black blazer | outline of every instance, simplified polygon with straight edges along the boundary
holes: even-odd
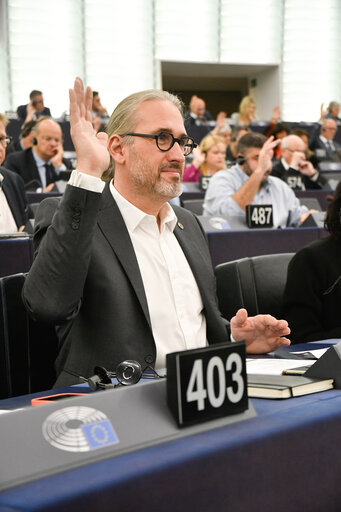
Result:
[[[62,199],[50,198],[43,201],[36,215],[35,247],[38,251],[25,283],[23,296],[27,307],[33,317],[59,326],[57,330],[60,342],[60,352],[56,362],[57,378],[56,387],[72,384],[78,382],[78,374],[89,378],[97,364],[113,370],[124,359],[136,359],[143,367],[155,364],[156,350],[143,283],[133,245],[118,207],[107,185],[102,194],[92,192],[68,185]],[[207,325],[207,338],[209,343],[228,342],[228,322],[222,318],[218,309],[215,288],[215,280],[206,238],[199,222],[191,212],[178,207],[173,207],[182,226],[177,225],[174,232],[191,267],[202,297]],[[51,223],[54,229],[47,229]]]
[[[307,176],[292,168],[286,170],[281,161],[274,164],[270,175],[277,177],[281,179],[287,183],[289,187],[295,190],[314,189],[322,189],[327,183],[327,181],[319,172],[318,175],[317,181],[313,181]]]
[[[26,225],[29,217],[30,210],[27,201],[25,191],[24,184],[21,178],[17,174],[10,171],[3,167],[0,167],[0,172],[4,178],[1,184],[3,190],[13,215],[15,221],[18,228],[23,225]]]
[[[6,156],[7,156],[11,153],[21,151],[24,149],[21,147],[20,140],[14,140],[16,141],[12,141],[6,148]]]
[[[23,121],[25,121],[27,114],[27,105],[22,105],[17,108],[17,114],[19,119]],[[48,107],[44,107],[44,108],[42,111],[38,112],[35,113],[35,117],[38,118],[44,116],[51,117],[51,113],[49,108]]]
[[[333,152],[330,152],[330,150],[324,143],[320,137],[320,134],[315,134],[311,142],[310,147],[318,161],[333,161]],[[335,148],[336,149],[337,149],[341,148],[340,144],[333,140],[333,144]]]
[[[341,338],[341,318],[340,314],[341,294],[341,242],[329,236],[328,237],[314,242],[300,250],[289,263],[286,287],[284,293],[281,314],[288,322],[291,329],[290,340],[295,343],[305,342],[333,338]]]
[[[12,153],[7,156],[4,165],[9,169],[19,174],[22,178],[25,184],[26,190],[35,190],[40,187],[42,187],[42,185],[39,173],[34,157],[32,153],[33,149],[29,147],[28,149]],[[72,170],[72,164],[70,160],[63,158],[63,162],[66,166],[67,169]]]

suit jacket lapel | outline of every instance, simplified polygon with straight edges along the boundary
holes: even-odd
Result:
[[[174,233],[181,247],[190,266],[199,288],[204,305],[208,303],[209,299],[207,287],[207,275],[210,270],[207,265],[207,261],[202,257],[200,246],[196,243],[195,237],[191,236],[184,220],[177,224],[174,230]],[[179,226],[180,223],[181,229]]]
[[[102,196],[102,202],[98,217],[98,223],[99,227],[111,246],[120,261],[137,296],[151,329],[151,324],[146,296],[141,275],[133,246],[127,229],[118,207],[111,193],[108,184],[104,190]]]

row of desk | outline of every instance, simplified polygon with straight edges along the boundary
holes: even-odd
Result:
[[[253,511],[270,512],[331,512],[340,510],[341,493],[340,482],[341,452],[338,448],[341,422],[341,390],[332,390],[287,400],[271,400],[251,399],[258,416],[242,422],[229,425],[91,464],[5,490],[0,493],[0,507],[1,511],[87,512],[102,510],[118,510],[122,512],[159,510],[165,512],[192,510],[196,512],[219,511],[249,512]],[[29,405],[31,396],[0,401],[0,409],[11,409]],[[85,391],[80,387],[73,387],[73,391]],[[7,462],[1,459],[0,468]],[[45,406],[47,417],[50,406]],[[30,442],[29,430],[26,441]],[[314,344],[316,348],[326,346]]]
[[[207,232],[208,241],[213,264],[215,266],[220,263],[248,256],[253,256],[277,253],[296,252],[305,245],[326,235],[324,228],[313,227],[308,228],[266,229],[235,231]],[[33,240],[29,237],[23,238],[0,238],[0,277],[21,272],[28,272],[33,261]]]

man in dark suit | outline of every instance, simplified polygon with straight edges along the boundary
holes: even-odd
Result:
[[[72,135],[77,155],[77,167],[61,200],[53,198],[43,201],[37,215],[35,240],[37,255],[24,285],[24,298],[27,308],[34,317],[56,325],[60,341],[60,352],[56,362],[57,378],[56,387],[79,382],[78,376],[90,377],[96,364],[113,370],[124,359],[135,359],[144,367],[149,364],[157,369],[165,367],[165,357],[168,352],[203,346],[207,344],[228,341],[229,323],[221,317],[216,301],[215,281],[206,239],[199,222],[191,212],[169,205],[168,201],[181,193],[181,181],[185,159],[195,146],[184,130],[180,100],[164,91],[145,91],[131,95],[117,106],[108,124],[108,135],[102,132],[95,135],[91,121],[92,90],[88,87],[85,93],[81,79],[77,78],[70,94],[70,116]],[[246,310],[240,310],[230,322],[233,339],[245,339],[248,352],[265,352],[290,343],[284,336],[290,332],[286,322],[264,315],[248,318]],[[111,171],[105,172],[110,163],[109,154],[114,164],[114,182]]]
[[[18,173],[24,181],[26,190],[35,190],[47,193],[52,191],[61,171],[72,170],[72,164],[70,160],[63,158],[62,131],[59,124],[50,118],[41,118],[36,123],[33,129],[32,147],[19,152],[11,153],[6,159],[5,164],[6,168]]]
[[[44,106],[44,101],[43,96],[41,91],[37,90],[32,90],[29,97],[31,101],[26,105],[22,105],[17,108],[17,114],[19,119],[25,123],[29,121],[37,119],[43,116],[47,117],[51,117],[51,113],[49,108]]]
[[[279,178],[286,182],[293,190],[321,189],[326,185],[327,181],[313,166],[306,158],[305,151],[305,144],[303,140],[296,135],[289,135],[281,140],[281,157],[279,161],[274,164],[271,173],[271,175]]]
[[[336,149],[340,149],[341,147],[338,143],[333,140],[336,134],[337,130],[337,123],[332,118],[328,118],[323,121],[321,126],[320,133],[314,136],[310,145],[310,149],[312,150],[319,161],[333,161],[333,155]]]
[[[6,133],[7,118],[2,114],[0,114],[0,233],[10,233],[24,230],[27,224],[29,208],[27,202],[23,180],[16,174],[8,170],[2,166],[6,153],[6,147],[8,139]]]

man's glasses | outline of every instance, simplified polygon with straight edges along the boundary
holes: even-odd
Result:
[[[1,138],[0,136],[0,142],[3,146],[7,145],[11,142],[12,138],[8,136],[4,137],[3,135]]]
[[[137,133],[126,133],[121,135],[122,137],[129,136],[134,136],[154,139],[159,150],[166,152],[172,148],[176,142],[178,143],[184,155],[184,156],[188,156],[193,150],[197,145],[192,138],[185,136],[179,138],[175,138],[171,133],[163,131],[156,135]]]

